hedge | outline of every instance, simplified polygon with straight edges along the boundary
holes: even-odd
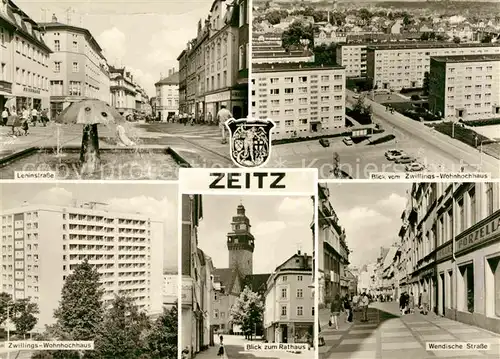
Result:
[[[500,124],[500,118],[491,118],[493,119],[488,119],[472,121],[461,121],[468,126],[474,127],[478,127],[492,125],[496,125]]]
[[[377,139],[372,142],[369,143],[369,145],[373,145],[380,144],[391,141],[392,140],[396,138],[395,135],[390,134],[385,136],[384,136]]]
[[[301,137],[289,138],[272,140],[272,145],[277,145],[284,144],[301,142],[314,140],[318,140],[324,138],[328,138],[343,137],[350,136],[350,132],[346,132],[344,133],[328,135],[324,135],[309,137],[311,136]]]

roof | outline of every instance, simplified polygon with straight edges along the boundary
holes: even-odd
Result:
[[[252,291],[257,293],[261,293],[265,292],[266,288],[266,284],[268,279],[271,275],[272,274],[252,274],[254,275],[249,275],[245,277],[243,283],[243,287],[248,286]]]
[[[71,25],[66,24],[58,22],[47,22],[45,23],[39,23],[39,26],[44,28],[45,29],[49,29],[68,30],[83,33],[89,37],[91,43],[95,45],[100,53],[100,55],[104,60],[104,58],[101,52],[103,51],[102,49],[96,40],[88,29]]]
[[[470,43],[464,44],[460,43],[458,44],[454,43],[442,42],[398,42],[400,43],[383,44],[379,44],[369,45],[367,48],[370,50],[387,50],[410,49],[421,49],[444,48],[455,48],[488,47],[500,47],[500,44],[486,44]]]
[[[293,51],[287,52],[283,50],[284,51],[278,52],[267,52],[253,51],[252,58],[267,58],[271,57],[276,58],[281,58],[286,57],[284,58],[303,57],[309,57],[313,56],[313,53],[309,51]]]
[[[287,63],[265,64],[252,64],[252,72],[255,73],[277,72],[300,71],[316,71],[334,70],[343,69],[343,67],[339,65],[330,65],[324,66],[312,63],[299,62],[301,63]]]
[[[387,251],[384,261],[383,267],[384,269],[390,266],[393,261],[393,260],[398,249],[398,247],[390,247]]]
[[[483,62],[500,61],[500,54],[483,55],[476,54],[472,55],[468,55],[448,56],[441,56],[431,57],[431,61],[433,60],[438,62],[451,63],[474,62]]]
[[[231,290],[236,276],[240,274],[238,272],[236,269],[226,268],[215,268],[214,273],[214,282],[220,282],[221,286],[225,287],[225,288],[224,292],[227,293]]]
[[[178,85],[179,83],[179,72],[174,72],[174,73],[167,77],[162,79],[156,83],[155,84],[155,88],[156,86],[165,85]]]

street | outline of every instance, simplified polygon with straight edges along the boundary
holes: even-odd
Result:
[[[329,310],[320,310],[320,323],[322,330],[319,335],[324,337],[326,345],[320,348],[320,359],[396,359],[403,358],[407,359],[454,358],[499,358],[500,336],[482,329],[437,316],[431,313],[426,316],[420,314],[400,315],[397,302],[375,302],[370,305],[368,318],[369,322],[361,323],[361,312],[355,312],[354,323],[344,323],[345,316],[340,316],[339,331],[328,327]],[[489,352],[469,351],[425,351],[425,342],[472,342],[491,343]]]

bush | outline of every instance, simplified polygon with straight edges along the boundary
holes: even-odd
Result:
[[[390,134],[385,136],[384,136],[377,139],[372,142],[369,143],[369,145],[374,145],[383,143],[388,142],[395,139],[396,138],[395,135]]]
[[[400,91],[400,93],[404,94],[407,93],[419,91],[423,91],[423,88],[402,88]]]
[[[272,141],[272,145],[276,145],[292,143],[308,141],[314,140],[318,140],[324,138],[332,138],[350,136],[350,133],[342,133],[338,134],[326,135],[315,136],[309,137],[311,136],[301,137],[289,138],[281,139],[277,139]]]
[[[478,127],[492,125],[496,125],[500,124],[500,118],[495,118],[491,119],[488,119],[472,121],[461,121],[468,126],[474,127]]]
[[[416,94],[412,94],[414,95],[411,95],[411,100],[414,101],[418,101],[420,100],[420,96]]]

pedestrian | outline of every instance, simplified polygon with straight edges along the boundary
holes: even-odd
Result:
[[[338,318],[342,309],[342,305],[340,297],[338,294],[336,294],[333,301],[332,300],[330,311],[330,320],[329,324],[330,326],[334,326],[337,331],[338,329]]]
[[[363,312],[363,317],[362,321],[365,322],[369,321],[368,320],[368,316],[367,315],[369,303],[369,299],[366,293],[367,292],[364,292],[361,299],[361,304]]]
[[[353,297],[352,302],[352,310],[355,311],[356,311],[358,307],[359,297],[356,293]]]
[[[402,292],[399,299],[399,307],[402,315],[404,315],[405,301],[405,297],[404,292]]]
[[[25,106],[21,114],[22,122],[22,128],[24,132],[24,135],[27,136],[29,132],[29,117],[30,115],[28,110]]]
[[[424,315],[428,315],[427,314],[429,310],[429,296],[427,291],[424,287],[424,291],[422,294],[422,311]]]
[[[408,300],[408,305],[409,313],[412,314],[414,313],[414,305],[415,307],[413,292],[410,292],[410,294]]]
[[[224,351],[223,337],[224,336],[220,335],[220,342],[218,351],[217,355],[220,356],[224,356],[225,349]]]
[[[41,116],[42,122],[44,126],[45,127],[46,127],[48,122],[49,122],[48,113],[48,109],[43,109],[45,110],[42,110]]]
[[[212,114],[213,113],[209,112],[207,118],[208,123],[210,126],[213,125],[213,121]]]
[[[227,109],[225,105],[222,105],[220,110],[217,115],[217,119],[219,124],[219,128],[221,129],[222,140],[220,141],[224,144],[227,143],[226,137],[226,133],[225,122],[231,118],[233,117],[233,116],[229,110]]]
[[[39,115],[37,109],[35,108],[33,108],[31,112],[32,123],[33,123],[35,127],[37,122],[39,121],[38,116]]]
[[[344,310],[346,314],[346,318],[345,321],[346,323],[350,321],[349,319],[351,315],[351,311],[352,309],[350,301],[348,296],[347,294],[344,298],[343,304]]]
[[[7,124],[9,113],[7,108],[4,108],[2,112],[2,126],[6,126]]]
[[[422,294],[420,291],[418,299],[418,308],[420,309],[422,306]]]

